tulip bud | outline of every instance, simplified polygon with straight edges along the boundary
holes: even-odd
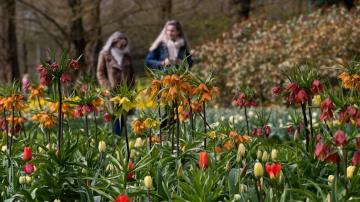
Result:
[[[32,159],[32,151],[31,147],[24,147],[23,155],[23,159],[24,161],[28,161]]]
[[[61,202],[60,199],[56,199],[52,202]]]
[[[1,151],[3,152],[6,152],[7,151],[7,147],[8,146],[4,145],[1,147]]]
[[[41,147],[39,145],[38,150],[39,153],[44,153],[46,151]]]
[[[272,161],[275,161],[277,158],[278,154],[278,150],[276,149],[272,149],[271,153],[271,157]]]
[[[259,150],[257,152],[257,159],[259,159],[259,161],[262,157],[262,152],[263,151]]]
[[[26,182],[26,176],[20,176],[19,179],[19,183],[21,184],[25,184]]]
[[[132,149],[134,148],[134,145],[135,143],[132,139],[129,143],[129,148]]]
[[[151,189],[153,186],[153,181],[151,176],[146,176],[144,179],[144,185],[147,189]]]
[[[354,172],[356,168],[355,166],[348,166],[347,169],[347,178],[350,179],[353,177]]]
[[[131,150],[130,153],[130,158],[132,159],[136,156],[136,152],[133,150]]]
[[[114,165],[110,163],[110,165],[109,163],[106,167],[106,171],[108,172],[112,172],[114,169]]]
[[[237,153],[236,160],[238,162],[240,162],[241,158],[245,155],[246,150],[245,146],[241,143],[242,144],[239,144]]]
[[[241,198],[240,194],[235,194],[234,196],[234,200],[237,201],[241,200]]]
[[[254,173],[255,177],[262,177],[263,175],[263,167],[261,163],[260,162],[256,162],[254,166]]]
[[[102,153],[106,151],[106,145],[105,141],[100,141],[98,145],[98,149],[100,153]]]
[[[52,147],[51,143],[48,143],[46,146],[47,149],[50,150],[52,149]]]
[[[32,181],[32,177],[28,176],[25,177],[25,182],[26,184],[30,184]]]
[[[262,157],[262,162],[266,162],[269,158],[269,156],[267,152],[268,151],[264,151]]]
[[[177,169],[177,177],[180,177],[182,174],[183,172],[182,165],[181,162]]]
[[[330,185],[331,186],[334,180],[334,175],[329,175],[328,178],[328,185]]]
[[[141,138],[139,137],[138,137],[135,142],[134,146],[135,148],[139,148],[143,146],[143,142]]]

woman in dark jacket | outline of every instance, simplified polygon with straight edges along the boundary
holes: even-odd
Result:
[[[185,36],[181,25],[178,21],[174,20],[169,20],[165,25],[162,31],[157,38],[153,43],[150,48],[145,61],[145,65],[150,68],[154,69],[158,69],[166,72],[167,68],[173,67],[177,67],[178,65],[182,64],[185,59],[189,67],[191,67],[193,62],[191,57],[190,52],[189,44]],[[174,123],[173,114],[169,115],[165,113],[162,118],[160,127],[164,128]]]
[[[185,58],[190,68],[193,62],[190,53],[189,45],[184,35],[183,30],[181,25],[178,21],[174,20],[169,20],[165,25],[162,31],[157,38],[153,43],[150,48],[145,61],[145,65],[150,68],[159,69],[167,68],[167,67],[180,65]]]

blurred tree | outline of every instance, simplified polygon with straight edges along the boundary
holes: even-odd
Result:
[[[1,5],[2,20],[1,22],[2,32],[1,36],[2,52],[2,57],[4,64],[2,73],[1,78],[3,81],[7,81],[20,80],[20,73],[18,61],[17,39],[15,17],[16,19],[16,4],[15,0],[2,0]]]
[[[248,19],[250,15],[251,5],[251,0],[230,0],[229,5],[230,3],[229,7],[231,10],[230,12],[234,21],[245,20],[247,20]]]
[[[161,17],[161,19],[165,19],[167,20],[171,18],[172,17],[173,1],[171,0],[160,0]]]

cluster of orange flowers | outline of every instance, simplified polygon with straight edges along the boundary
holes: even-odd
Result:
[[[236,144],[242,143],[246,143],[250,141],[250,136],[246,135],[240,135],[236,132],[234,131],[230,131],[229,135],[229,139],[224,142],[223,145],[218,145],[214,147],[214,151],[215,153],[219,153],[223,151],[223,149],[227,151],[229,151],[233,149]]]
[[[155,128],[159,126],[159,122],[151,118],[146,118],[145,120],[141,120],[137,119],[131,122],[132,131],[136,134],[141,134],[148,130],[152,128]]]
[[[47,113],[40,113],[33,115],[32,120],[35,121],[39,122],[44,128],[51,128],[55,125],[56,121],[56,117],[54,115]]]
[[[5,130],[6,129],[6,125],[4,125],[7,124],[8,128],[8,129],[10,132],[12,128],[12,124],[13,118],[11,117],[7,117],[6,122],[7,123],[5,123],[4,118],[1,118],[0,121],[0,126],[1,130]],[[27,120],[25,118],[16,116],[15,118],[14,116],[14,125],[15,133],[16,133],[21,129],[21,125]]]
[[[69,104],[63,103],[62,104],[62,115],[63,113],[65,117],[70,116],[74,113],[74,111]],[[58,113],[59,102],[49,102],[49,108],[51,113]]]
[[[12,110],[13,106],[15,111],[16,110],[20,111],[24,109],[25,108],[23,104],[23,96],[19,95],[11,95],[13,96],[4,97],[0,98],[0,108],[6,109],[8,110]]]
[[[30,92],[29,99],[36,99],[43,96],[44,92],[44,86],[40,85],[37,87],[30,86],[29,89]]]
[[[353,88],[357,90],[360,90],[360,75],[358,74],[353,74],[351,75],[347,72],[342,72],[338,77],[341,81],[342,82],[342,86],[346,89],[351,89]]]

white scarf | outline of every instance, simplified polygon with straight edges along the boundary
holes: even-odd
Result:
[[[179,50],[182,46],[184,46],[185,41],[184,40],[183,38],[179,38],[175,41],[169,40],[165,41],[165,43],[168,49],[169,59],[173,61],[175,61],[177,59]]]
[[[129,51],[127,47],[125,49],[121,49],[113,47],[113,49],[112,47],[110,51],[111,53],[111,54],[113,57],[117,62],[120,67],[122,66],[122,65],[124,54],[129,53]]]

